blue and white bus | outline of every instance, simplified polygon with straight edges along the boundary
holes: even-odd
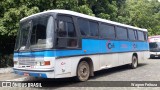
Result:
[[[147,40],[147,30],[145,29],[135,27],[95,17],[67,10],[60,10],[51,10],[35,14],[24,18],[20,20],[20,30],[19,30],[16,42],[14,54],[14,71],[16,74],[36,77],[49,78],[56,78],[75,77],[80,81],[84,81],[88,80],[89,76],[94,76],[94,72],[100,70],[114,67],[129,64],[131,68],[135,68],[139,65],[137,64],[144,61],[149,57],[149,46]]]
[[[160,36],[158,35],[154,35],[156,36],[149,36],[148,39],[150,51],[150,58],[153,58],[160,57]]]

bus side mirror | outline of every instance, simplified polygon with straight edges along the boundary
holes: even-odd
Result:
[[[59,21],[58,24],[58,31],[63,31],[61,32],[65,31],[64,24],[64,22],[63,21]]]

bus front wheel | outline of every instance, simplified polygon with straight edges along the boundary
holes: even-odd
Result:
[[[78,66],[77,71],[77,80],[80,81],[84,81],[88,80],[90,74],[90,70],[89,65],[86,61],[81,61]]]
[[[130,66],[131,66],[132,70],[133,69],[137,68],[138,64],[138,58],[135,56],[132,57],[132,62]]]

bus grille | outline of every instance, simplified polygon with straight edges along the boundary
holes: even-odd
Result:
[[[19,62],[19,65],[36,65],[35,59],[33,58],[18,58]]]

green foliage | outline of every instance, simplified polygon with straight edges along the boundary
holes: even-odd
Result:
[[[3,55],[1,56],[0,54],[0,68],[9,67],[13,67],[13,54],[9,54],[11,55]]]
[[[72,10],[82,13],[87,14],[93,16],[94,16],[94,15],[91,9],[86,5],[82,5],[82,6],[77,7],[74,9]]]
[[[117,13],[118,9],[116,0],[97,0],[97,1],[93,7],[92,10],[93,8],[94,13],[96,16],[101,18],[108,19],[115,21],[116,17],[117,17]]]
[[[160,21],[159,23],[160,17],[160,2],[157,1],[159,0],[46,0],[19,0],[1,0],[0,5],[0,12],[1,10],[0,17],[0,36],[16,36],[17,31],[19,27],[19,20],[25,17],[35,13],[40,12],[47,10],[54,9],[64,9],[71,10],[90,15],[98,17],[115,21],[143,28],[147,28],[149,30],[149,34],[151,35],[160,34],[159,28],[160,26]]]
[[[108,14],[102,13],[100,13],[96,16],[104,19],[110,19],[110,15]]]
[[[156,35],[160,34],[160,21],[159,23],[160,17],[160,2],[157,1],[159,0],[126,0],[126,3],[120,8],[119,13],[117,20],[119,22],[120,22],[131,25],[142,28],[144,28],[148,29],[149,33],[149,35]]]
[[[76,0],[57,0],[56,3],[56,8],[61,9],[71,10],[77,7],[78,5],[78,1]]]
[[[3,22],[2,30],[2,32],[0,28],[1,35],[6,35],[10,36],[11,35],[15,36],[17,32],[17,30],[19,26],[19,20],[24,17],[27,16],[28,16],[39,11],[37,7],[34,7],[30,9],[23,5],[20,7],[16,8],[12,8],[8,9],[8,11],[4,13],[4,16],[2,20],[1,18],[2,24]]]
[[[149,33],[149,35],[160,35],[160,2],[157,1],[159,0],[1,0],[0,3],[0,12],[1,10],[0,17],[0,53],[5,54],[9,53],[9,54],[13,53],[14,43],[16,34],[19,27],[19,22],[22,18],[30,15],[36,13],[48,10],[55,9],[65,9],[75,11],[89,15],[111,20],[126,24],[132,25],[137,27],[144,28],[148,29]]]
[[[20,19],[24,18],[23,17],[31,15],[31,14],[39,12],[39,8],[35,6],[34,6],[30,8],[28,8],[25,4],[25,2],[22,3],[23,0],[20,0],[19,2],[16,0],[3,0],[1,3],[1,9],[3,13],[0,14],[1,18],[0,16],[0,36],[4,35],[7,36],[16,36],[17,31],[19,27],[19,23]]]

